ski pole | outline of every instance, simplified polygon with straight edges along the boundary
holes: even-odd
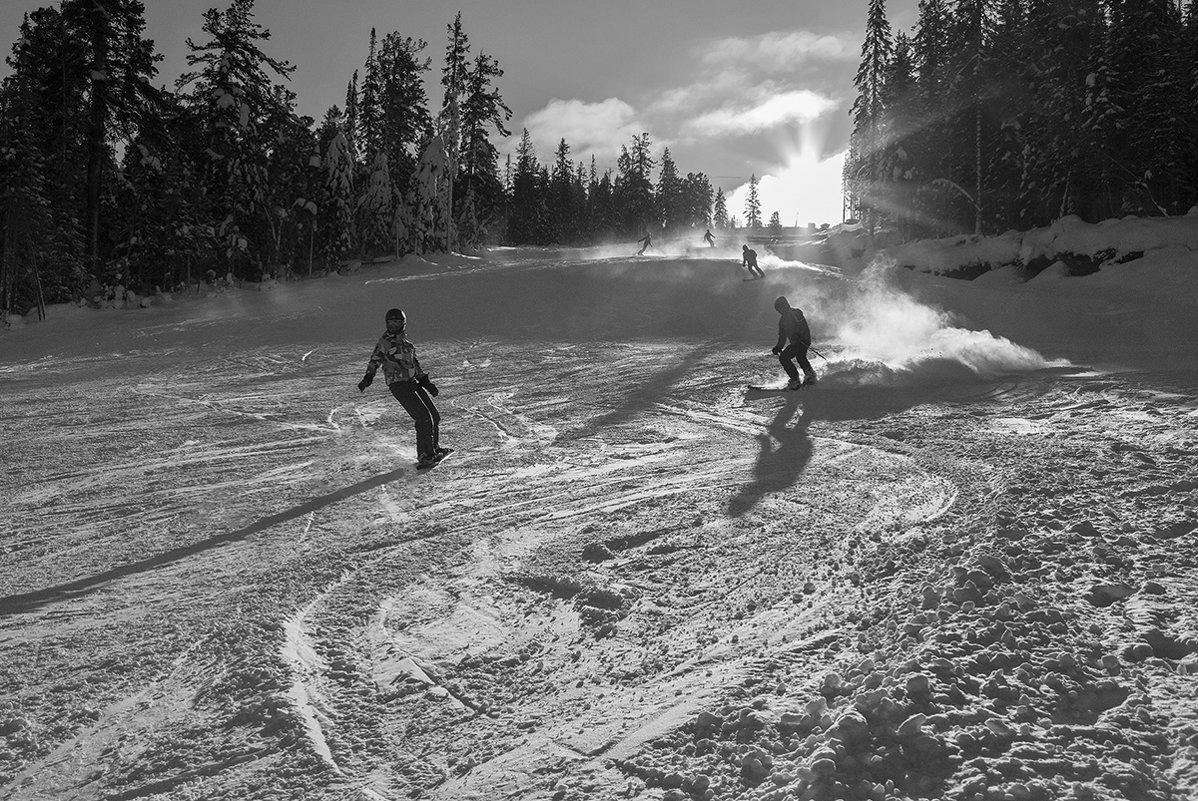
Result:
[[[827,362],[829,360],[821,353],[813,347],[809,346],[809,350],[813,353],[818,356],[822,359]]]

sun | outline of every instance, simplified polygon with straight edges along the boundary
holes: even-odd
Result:
[[[834,224],[842,221],[842,179],[845,155],[843,151],[822,160],[808,151],[791,157],[783,169],[775,173],[760,176],[758,190],[763,224],[767,222],[776,210],[784,226],[830,223]],[[743,225],[745,219],[744,208],[749,189],[747,182],[729,194],[728,206],[729,214],[737,217]]]

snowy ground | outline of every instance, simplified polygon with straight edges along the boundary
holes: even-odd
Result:
[[[764,257],[767,280],[743,284],[730,254],[701,251],[637,259],[605,251],[498,250],[484,259],[416,260],[259,292],[243,289],[131,311],[54,310],[53,320],[0,332],[0,532],[0,797],[16,799],[452,799],[737,798],[1166,799],[1198,796],[1198,508],[1197,278],[1175,268],[1166,282],[1106,271],[1082,278],[966,282],[880,268],[857,275]],[[423,363],[441,388],[442,441],[459,449],[442,467],[417,474],[410,423],[383,386],[355,389],[387,307],[403,306]],[[781,382],[773,345],[778,293],[807,310],[815,331],[821,385],[795,393],[745,391],[746,383]]]

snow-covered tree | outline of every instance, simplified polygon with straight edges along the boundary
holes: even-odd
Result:
[[[202,29],[209,39],[199,44],[188,38],[188,70],[177,79],[178,90],[188,90],[185,100],[189,114],[197,121],[198,135],[189,146],[196,164],[202,164],[201,184],[210,217],[223,241],[227,271],[245,272],[247,264],[259,263],[272,235],[265,216],[272,213],[266,178],[266,162],[276,134],[263,122],[291,112],[277,107],[285,96],[276,92],[272,75],[286,79],[295,67],[265,54],[258,43],[269,40],[269,33],[253,20],[253,0],[235,0],[226,11],[211,9],[205,13]]]
[[[347,137],[343,130],[338,130],[329,145],[323,160],[325,188],[324,218],[322,229],[325,234],[325,255],[329,265],[333,267],[350,253],[353,247],[354,167]]]
[[[370,171],[368,185],[359,202],[358,227],[360,244],[364,253],[379,253],[394,250],[394,241],[395,195],[386,154],[380,151],[376,153]]]

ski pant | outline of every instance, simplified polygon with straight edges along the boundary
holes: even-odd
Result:
[[[795,364],[796,359],[799,367],[801,368],[805,376],[814,376],[814,371],[807,357],[809,344],[803,343],[793,343],[786,346],[779,354],[779,361],[790,379],[794,380],[798,379],[798,370]]]
[[[391,392],[415,422],[416,446],[418,458],[431,457],[439,445],[439,427],[440,415],[426,389],[414,381],[399,381],[389,385]]]
[[[746,267],[751,277],[764,277],[764,273],[757,264],[755,260],[747,263]]]

